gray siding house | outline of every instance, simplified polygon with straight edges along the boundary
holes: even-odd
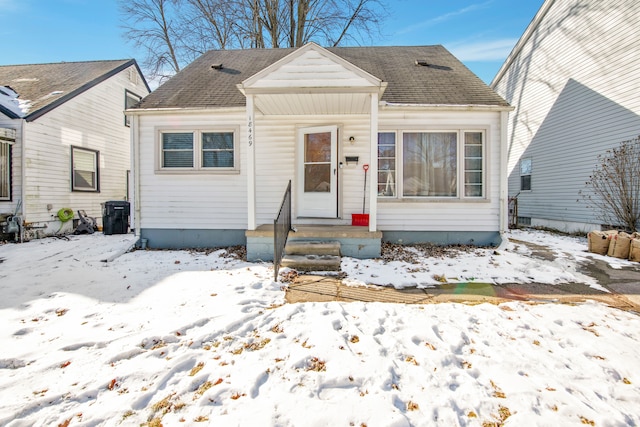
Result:
[[[150,90],[135,60],[98,61],[0,66],[0,215],[17,214],[25,225],[25,230],[33,235],[47,235],[73,231],[73,221],[61,221],[58,211],[66,209],[75,212],[82,210],[101,221],[101,202],[127,199],[130,164],[130,124],[124,113],[125,109],[147,95]]]
[[[640,2],[633,0],[546,0],[490,85],[515,108],[509,117],[508,136],[508,151],[509,195],[517,198],[517,213],[520,224],[546,227],[571,232],[584,232],[601,227],[597,214],[586,206],[579,194],[596,166],[597,157],[625,140],[633,139],[640,134],[640,27]]]
[[[292,222],[298,231],[289,237],[340,240],[343,254],[356,257],[379,256],[381,241],[499,244],[506,227],[506,131],[509,105],[441,46],[324,48],[312,43],[296,49],[227,50],[206,53],[128,111],[134,131],[134,215],[136,232],[152,247],[222,246],[247,243],[248,259],[268,259],[273,256],[273,225],[289,180],[292,184]],[[353,214],[368,214],[368,223],[354,222]]]

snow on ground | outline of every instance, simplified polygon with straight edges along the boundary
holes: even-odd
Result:
[[[397,426],[572,425],[623,426],[640,425],[640,324],[638,315],[592,302],[576,305],[510,303],[469,306],[460,304],[413,305],[343,302],[284,304],[283,284],[273,281],[271,265],[231,259],[225,252],[136,251],[117,256],[133,242],[133,235],[93,235],[0,245],[0,426],[103,426],[136,425],[313,426],[336,425]],[[587,256],[585,239],[553,236],[547,233],[515,232],[510,237],[549,246],[560,256],[555,262],[533,259],[525,245],[511,243],[497,252],[487,249],[448,258],[421,259],[416,263],[344,260],[343,266],[352,284],[377,282],[398,287],[433,285],[435,274],[467,281],[502,283],[583,281],[594,287],[598,283],[579,274],[575,264]]]
[[[627,263],[629,261],[599,256],[586,252],[586,238],[552,236],[548,233],[515,230],[510,233],[510,238],[549,246],[557,257],[554,261],[545,262],[531,257],[531,250],[523,244],[509,244],[496,250],[492,249],[478,249],[453,253],[454,257],[422,258],[411,264],[395,261],[386,264],[379,260],[367,260],[347,259],[343,261],[342,268],[348,275],[347,284],[358,285],[372,284],[399,288],[412,287],[427,288],[439,284],[445,278],[450,282],[470,282],[495,284],[518,283],[533,283],[558,284],[571,282],[583,283],[600,290],[604,290],[594,279],[579,272],[577,263],[586,259],[586,255],[598,257],[616,265]]]

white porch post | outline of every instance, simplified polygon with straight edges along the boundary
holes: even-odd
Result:
[[[247,94],[246,97],[247,133],[247,168],[248,202],[247,206],[248,212],[248,230],[255,230],[257,226],[256,225],[256,182],[255,159],[255,125],[254,102],[254,94]]]
[[[377,159],[378,155],[378,93],[370,93],[370,151],[369,174],[369,214],[370,218],[369,223],[369,231],[372,232],[376,231],[377,227],[377,209],[378,165]]]

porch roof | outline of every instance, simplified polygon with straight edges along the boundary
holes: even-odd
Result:
[[[339,47],[325,49],[388,85],[380,100],[392,104],[415,105],[486,105],[506,108],[509,104],[491,89],[442,46],[423,46]],[[246,98],[237,86],[297,50],[293,48],[282,49],[216,50],[207,52],[145,98],[135,109],[242,107],[246,106]],[[310,93],[306,87],[303,93]]]

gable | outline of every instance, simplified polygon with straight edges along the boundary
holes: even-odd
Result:
[[[242,89],[247,90],[255,89],[318,88],[377,88],[383,85],[382,81],[345,60],[313,43],[310,43],[242,82]]]
[[[112,61],[98,61],[40,64],[14,65],[0,66],[0,86],[8,87],[13,91],[12,100],[19,103],[20,111],[13,109],[14,113],[28,121],[34,120],[53,109],[129,67],[134,66],[146,86],[146,82],[139,69],[135,60],[114,60]]]

